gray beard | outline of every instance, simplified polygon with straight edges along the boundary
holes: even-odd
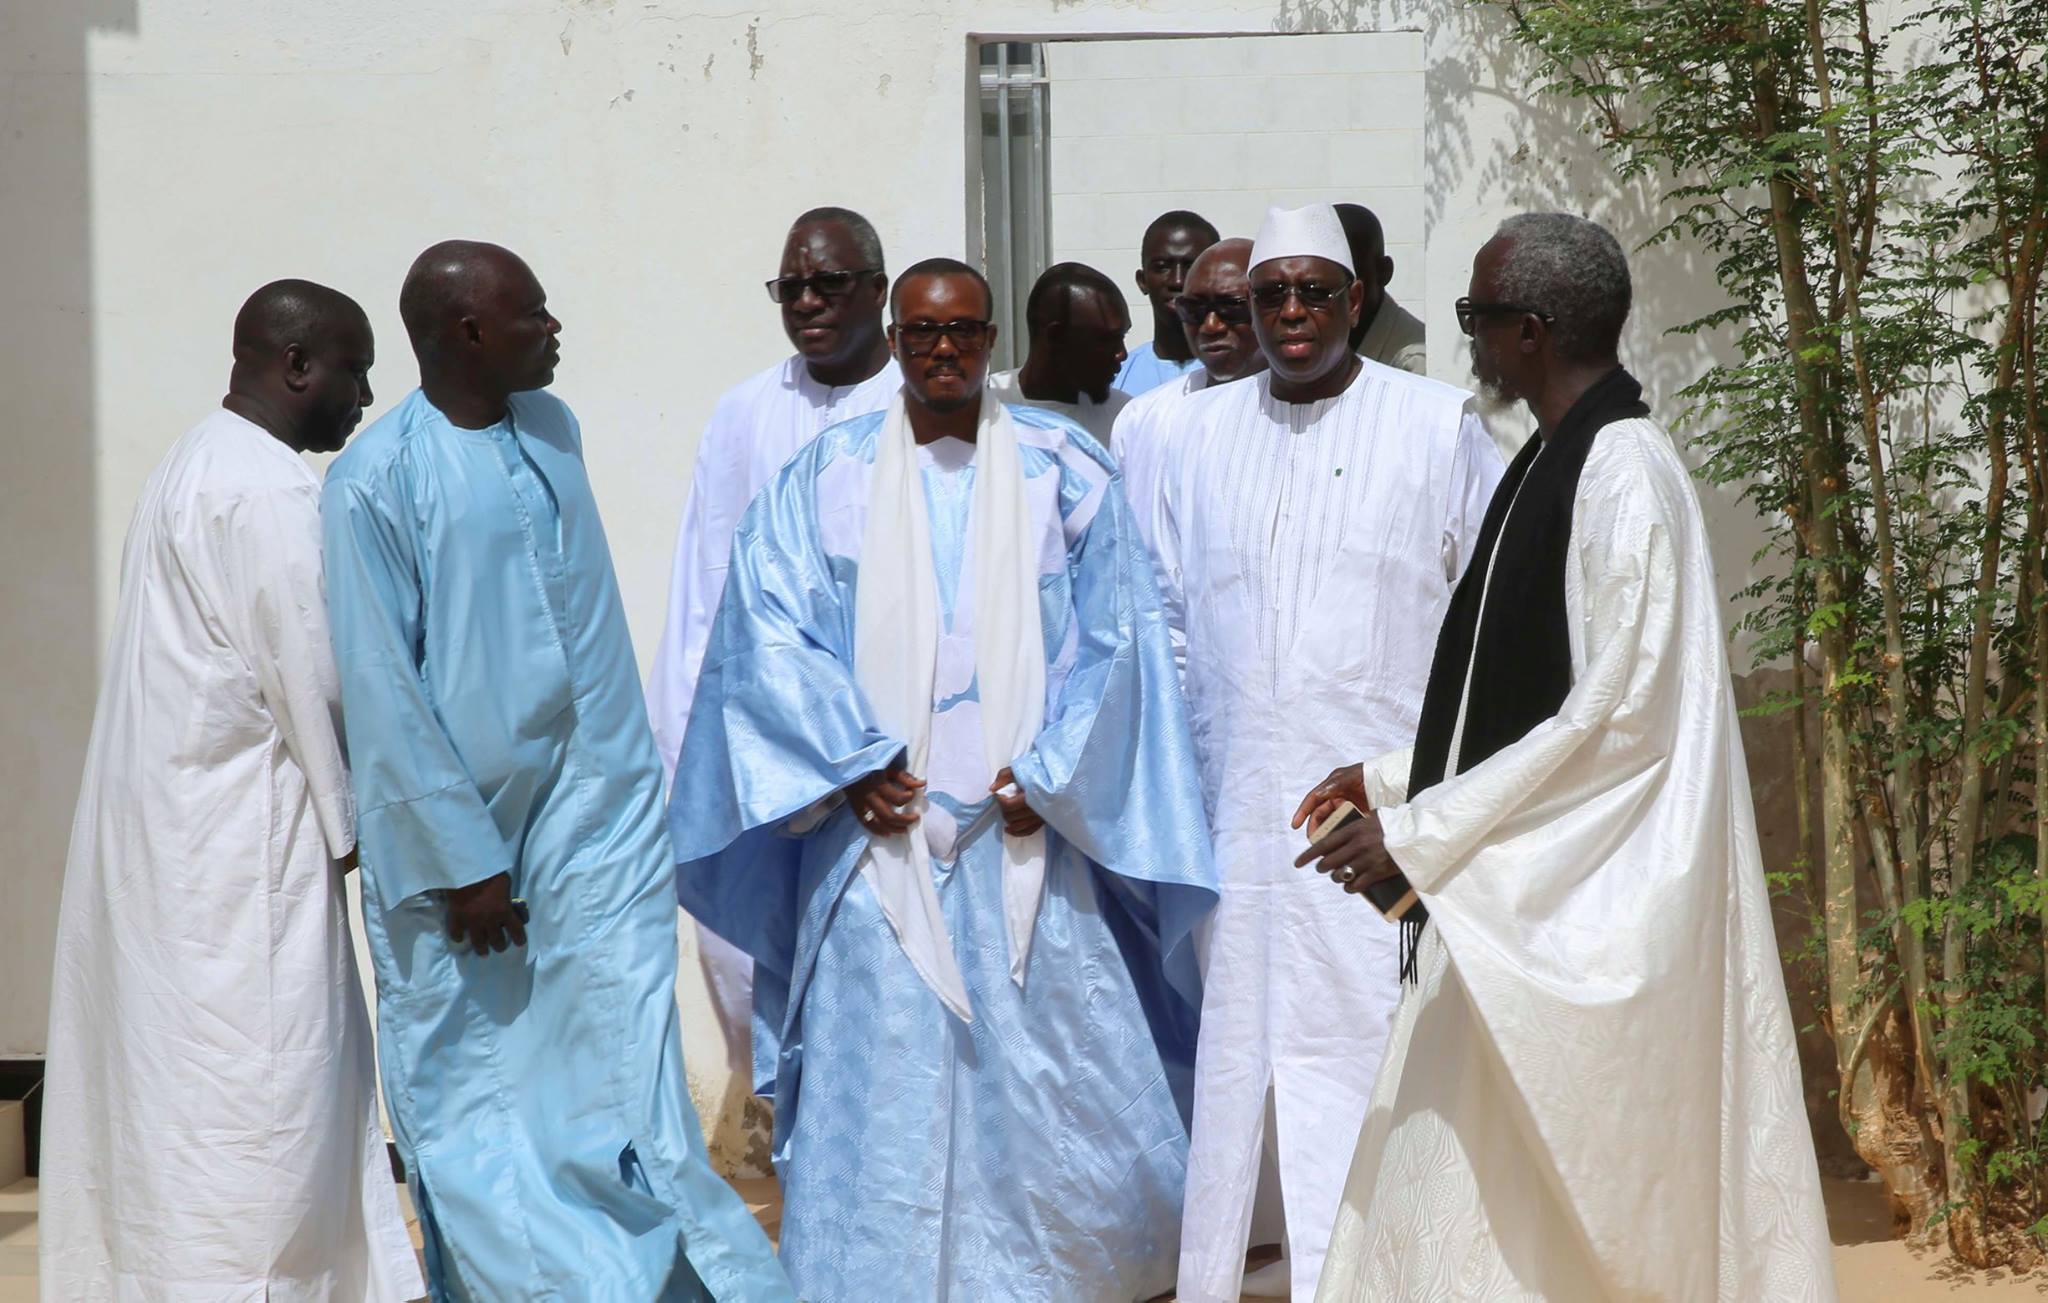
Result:
[[[1474,408],[1483,419],[1490,421],[1507,416],[1515,409],[1516,401],[1492,383],[1480,379],[1476,386],[1473,402]]]
[[[1475,383],[1474,406],[1483,419],[1499,418],[1511,412],[1516,402],[1500,388],[1497,382],[1487,380],[1478,373],[1476,355],[1468,344],[1468,354],[1471,372]]]

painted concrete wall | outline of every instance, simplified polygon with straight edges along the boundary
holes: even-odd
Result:
[[[1381,217],[1397,267],[1390,290],[1397,300],[1416,301],[1423,288],[1424,210],[1423,159],[1424,39],[1419,30],[1328,35],[1066,42],[1049,46],[1052,229],[1055,259],[1086,262],[1108,273],[1133,301],[1132,347],[1152,337],[1153,319],[1132,286],[1143,230],[1161,212],[1184,207],[1203,214],[1226,235],[1252,237],[1269,206],[1345,200],[1367,204]]]
[[[528,255],[566,326],[558,392],[577,407],[643,665],[659,632],[672,539],[696,438],[719,390],[785,351],[763,291],[789,218],[813,203],[850,204],[877,221],[895,264],[964,250],[970,225],[969,37],[1420,29],[1422,183],[1414,207],[1391,220],[1406,241],[1419,221],[1427,246],[1403,260],[1403,295],[1428,319],[1436,372],[1455,380],[1466,370],[1449,304],[1464,288],[1471,253],[1504,213],[1530,206],[1567,206],[1611,221],[1630,244],[1655,229],[1655,192],[1617,186],[1559,106],[1530,103],[1495,16],[1453,5],[1345,0],[1007,0],[955,6],[872,0],[855,7],[776,0],[714,13],[668,0],[343,0],[215,0],[203,6],[164,0],[19,1],[0,9],[0,278],[9,300],[0,318],[0,465],[0,838],[0,1056],[41,1053],[58,886],[126,520],[138,488],[169,442],[217,401],[226,378],[228,324],[243,294],[273,276],[304,275],[346,289],[366,303],[380,340],[379,411],[414,382],[394,303],[403,268],[427,242],[456,235],[500,240]],[[1653,395],[1664,399],[1699,371],[1702,345],[1658,346],[1660,332],[1713,304],[1708,265],[1696,251],[1668,246],[1637,258],[1639,297],[1630,350]],[[700,992],[686,965],[685,1010],[700,1096],[728,1126],[739,1114]],[[1729,591],[1743,583],[1752,543],[1739,508],[1711,497]],[[1336,99],[1316,110],[1338,131],[1330,162],[1388,124]]]

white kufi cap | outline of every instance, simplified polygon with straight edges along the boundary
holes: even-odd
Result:
[[[1355,275],[1350,247],[1335,208],[1328,204],[1314,204],[1296,209],[1270,208],[1255,238],[1249,261],[1252,268],[1274,259],[1308,256],[1322,258],[1338,264]]]

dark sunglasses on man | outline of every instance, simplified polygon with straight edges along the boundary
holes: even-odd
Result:
[[[895,325],[896,339],[903,352],[911,356],[924,356],[934,352],[941,337],[950,340],[957,352],[964,354],[978,353],[987,346],[991,322],[987,320],[960,319],[941,323],[919,322]]]
[[[1249,299],[1241,296],[1232,296],[1208,298],[1180,295],[1173,300],[1173,309],[1181,321],[1189,327],[1200,327],[1212,313],[1217,316],[1227,325],[1235,326],[1248,323],[1251,316]]]
[[[1297,297],[1304,307],[1317,309],[1326,308],[1337,300],[1349,287],[1351,281],[1347,279],[1332,285],[1315,282],[1288,282],[1268,283],[1254,286],[1251,293],[1252,300],[1260,309],[1273,310],[1283,307],[1290,297]]]
[[[1455,311],[1458,324],[1463,334],[1470,336],[1474,333],[1477,319],[1482,316],[1519,315],[1533,315],[1547,325],[1555,322],[1554,314],[1536,308],[1505,302],[1475,302],[1467,296],[1462,296],[1455,301]]]
[[[764,282],[771,301],[780,304],[788,304],[799,300],[807,289],[826,299],[837,299],[849,294],[863,277],[877,274],[879,269],[864,268],[845,271],[822,272],[806,277],[781,277]]]

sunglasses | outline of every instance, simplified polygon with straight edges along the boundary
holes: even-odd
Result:
[[[926,356],[933,352],[942,338],[950,340],[957,352],[964,354],[979,353],[987,346],[992,323],[987,320],[960,319],[941,323],[921,322],[897,324],[894,328],[898,345],[905,354],[911,356]]]
[[[855,270],[824,272],[805,277],[780,277],[764,283],[772,302],[785,305],[795,302],[808,290],[828,299],[840,298],[849,294],[863,277],[877,274],[879,269],[864,268]]]
[[[1459,297],[1454,305],[1458,324],[1463,334],[1470,336],[1474,333],[1477,318],[1483,316],[1506,315],[1533,315],[1547,325],[1555,322],[1554,314],[1532,307],[1504,302],[1475,302],[1468,297]]]
[[[1199,327],[1213,313],[1227,325],[1235,326],[1248,323],[1251,316],[1249,300],[1241,296],[1205,298],[1182,295],[1173,299],[1173,309],[1181,321],[1189,327]]]
[[[1291,296],[1297,298],[1305,308],[1321,308],[1329,306],[1349,288],[1349,281],[1326,285],[1313,282],[1295,283],[1285,282],[1264,284],[1252,287],[1251,297],[1260,309],[1273,310],[1284,307]]]

